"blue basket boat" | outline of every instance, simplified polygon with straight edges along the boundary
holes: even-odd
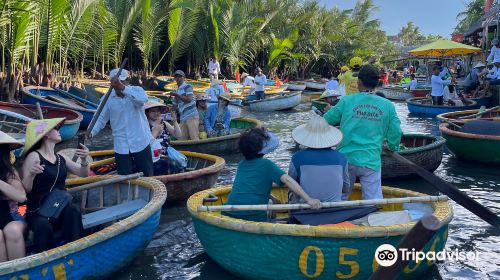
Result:
[[[85,128],[89,125],[96,110],[96,105],[81,98],[72,97],[66,93],[46,87],[41,87],[29,86],[24,88],[21,90],[22,96],[22,102],[28,104],[36,104],[37,102],[44,106],[62,108],[76,111],[83,115],[83,119],[80,125],[81,128]]]
[[[413,114],[419,115],[423,115],[431,117],[434,117],[440,114],[445,113],[465,110],[469,110],[478,108],[477,102],[472,100],[466,100],[466,104],[463,106],[458,106],[436,105],[432,105],[432,98],[411,98],[406,100],[409,112]]]
[[[58,118],[63,117],[67,119],[64,124],[59,130],[62,140],[65,141],[73,138],[77,133],[83,118],[82,114],[78,112],[72,110],[60,108],[41,106],[42,112],[44,118]],[[19,104],[3,102],[0,102],[0,110],[8,111],[23,116],[25,121],[30,121],[30,120],[38,118],[36,105],[26,104]]]
[[[197,211],[199,206],[224,204],[231,189],[230,187],[218,187],[196,193],[189,198],[187,205],[197,235],[206,252],[214,261],[233,274],[246,279],[368,279],[377,266],[374,256],[376,249],[383,244],[397,245],[416,223],[415,221],[387,226],[317,226],[246,221],[221,215],[220,211],[208,212]],[[442,226],[424,247],[422,252],[441,251],[444,247],[447,239],[448,225],[454,215],[449,201],[424,203],[433,209],[433,213],[439,220]],[[416,262],[412,260],[405,268],[398,279],[414,278],[426,273],[433,264],[427,261]],[[423,196],[424,194],[402,189],[383,187],[384,198]],[[272,194],[285,204],[288,200],[288,188],[274,188]],[[402,204],[389,204],[383,206],[381,211],[395,211],[404,209]],[[361,195],[360,186],[356,185],[350,199],[360,199]],[[285,212],[277,212],[278,218],[286,218],[289,214]],[[210,196],[212,202],[203,202]]]
[[[101,185],[93,189],[72,193],[81,206],[84,213],[92,209],[101,209],[96,211],[83,215],[84,228],[103,221],[111,212],[115,216],[121,212],[121,220],[116,221],[112,218],[105,224],[103,229],[81,239],[47,251],[16,260],[0,263],[0,279],[101,279],[121,269],[132,261],[149,243],[158,226],[162,207],[167,195],[164,185],[159,181],[148,178],[143,178],[115,184]],[[83,179],[68,180],[67,185],[70,189],[75,186],[111,178],[112,177],[91,177]]]

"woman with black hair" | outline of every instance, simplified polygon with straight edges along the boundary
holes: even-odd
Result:
[[[306,194],[299,184],[272,161],[263,157],[264,155],[272,152],[279,146],[279,139],[273,134],[266,131],[266,129],[260,127],[248,130],[242,134],[238,146],[245,159],[239,162],[232,189],[226,204],[231,205],[249,205],[268,204],[268,202],[273,183],[280,185],[285,185],[315,209],[321,208],[321,204],[320,200],[313,198]],[[234,212],[224,212],[223,214],[231,217],[254,221],[267,221],[267,214],[263,211],[238,211]]]
[[[69,158],[55,152],[55,145],[62,140],[58,130],[64,123],[64,118],[33,120],[27,124],[25,145],[23,153],[26,157],[23,164],[23,185],[27,193],[28,202],[27,207],[27,223],[34,233],[34,246],[36,252],[46,251],[59,244],[53,244],[53,232],[61,229],[64,243],[68,243],[83,237],[82,217],[79,206],[69,201],[62,209],[58,217],[49,216],[42,210],[47,208],[45,203],[50,196],[52,192],[66,192],[65,181],[69,172],[82,177],[87,177],[89,172],[88,161],[87,163],[88,149],[80,143],[81,149],[76,150],[76,156],[81,159],[81,163],[75,163]],[[65,202],[57,199],[53,205]]]
[[[17,211],[17,204],[26,201],[26,195],[19,175],[13,166],[10,160],[10,154],[11,150],[21,147],[23,145],[8,135],[0,131],[0,262],[21,258],[25,256],[25,249],[24,234],[26,227],[24,222],[15,220],[13,216]]]

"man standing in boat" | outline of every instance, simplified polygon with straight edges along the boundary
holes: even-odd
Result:
[[[169,94],[174,98],[174,105],[176,105],[179,110],[180,114],[180,125],[182,133],[182,138],[185,140],[199,140],[199,114],[196,107],[196,102],[193,90],[193,87],[185,82],[185,74],[182,70],[178,70],[174,72],[174,77],[178,87],[176,91]]]
[[[255,88],[255,92],[257,99],[258,100],[265,99],[265,85],[267,81],[267,79],[266,75],[263,74],[262,69],[258,67],[256,70],[257,75],[255,76],[254,80],[256,85]]]
[[[115,69],[110,72],[112,92],[93,128],[89,136],[92,137],[98,134],[101,129],[105,127],[106,123],[109,121],[111,126],[118,174],[122,175],[126,175],[138,172],[143,172],[145,176],[153,176],[153,166],[152,155],[150,144],[153,140],[147,119],[144,112],[144,104],[148,101],[148,97],[143,88],[129,85],[129,73],[124,68],[118,78],[117,74],[119,69]]]
[[[358,83],[359,93],[343,97],[335,106],[330,108],[324,116],[325,120],[331,125],[340,125],[340,130],[344,133],[344,138],[338,147],[338,151],[346,155],[349,163],[349,175],[351,188],[359,177],[362,187],[362,199],[376,199],[383,198],[381,186],[381,154],[384,141],[386,139],[390,150],[398,150],[402,133],[399,120],[394,106],[391,101],[374,94],[374,90],[378,83],[380,75],[378,69],[371,65],[364,65],[358,73]]]

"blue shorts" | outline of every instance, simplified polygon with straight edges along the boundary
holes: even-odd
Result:
[[[27,223],[24,217],[19,214],[21,213],[17,212],[11,212],[12,219],[15,221],[19,221],[27,225]]]
[[[259,100],[265,99],[265,92],[263,91],[255,91],[255,93],[258,101]]]

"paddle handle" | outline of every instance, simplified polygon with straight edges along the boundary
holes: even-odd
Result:
[[[108,100],[111,93],[113,89],[113,88],[110,84],[110,86],[106,94],[105,94],[96,111],[92,118],[91,122],[87,128],[87,134],[89,134],[92,130],[94,128],[95,124]],[[122,62],[116,76],[118,76],[121,74],[122,70],[125,66],[128,59],[126,57]]]
[[[321,202],[322,208],[352,207],[371,205],[402,204],[400,203],[429,202],[447,201],[448,197],[444,195],[439,196],[432,196],[410,197],[378,199],[347,201],[331,202]],[[269,211],[292,210],[309,209],[312,207],[308,204],[269,204],[265,205],[231,205],[203,206],[198,207],[198,212],[212,211],[246,211],[250,210],[261,211]]]
[[[40,120],[43,120],[44,118],[42,110],[39,102],[36,102],[37,113]]]
[[[409,252],[413,249],[418,252],[422,250],[427,243],[431,240],[434,235],[439,229],[441,225],[438,219],[433,215],[429,215],[422,218],[404,237],[396,249],[398,253],[396,263],[391,266],[386,267],[382,266],[378,266],[377,270],[372,274],[369,280],[376,280],[395,279],[398,275],[408,264],[410,260],[403,260],[399,249],[406,248]]]
[[[68,189],[68,192],[73,193],[91,189],[93,188],[100,187],[107,184],[113,184],[121,182],[135,179],[139,178],[143,176],[143,172],[139,172],[134,174],[126,175],[115,176],[109,179],[107,179],[87,184],[86,184]]]
[[[482,112],[481,112],[474,114],[462,117],[457,118],[459,119],[464,119],[473,118],[478,116],[482,116],[484,114],[495,110],[500,108],[500,106],[497,106],[493,107]]]
[[[398,161],[406,164],[420,176],[434,186],[438,190],[456,202],[494,227],[499,228],[500,226],[500,217],[495,214],[485,207],[452,185],[446,182],[432,173],[417,165],[411,161],[396,153],[391,151],[385,151],[391,156]]]
[[[442,121],[456,128],[461,129],[462,127],[458,125],[457,124],[452,122],[452,121],[446,119],[442,119]]]

